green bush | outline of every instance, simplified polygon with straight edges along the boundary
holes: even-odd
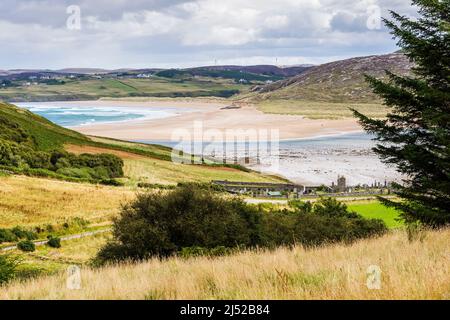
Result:
[[[104,185],[113,186],[124,186],[124,183],[119,181],[115,179],[105,179],[100,181],[100,184]]]
[[[18,240],[17,236],[9,229],[0,229],[0,243],[7,242],[14,242]]]
[[[39,150],[36,146],[33,139],[17,124],[0,117],[0,166],[12,167],[19,169],[19,171],[36,175],[51,176],[50,172],[54,172],[59,175],[65,177],[77,178],[87,180],[107,180],[123,176],[123,160],[116,156],[111,154],[97,154],[93,155],[89,154],[76,155],[62,150],[56,150],[51,152]]]
[[[66,168],[62,168],[57,170],[56,173],[61,175],[79,178],[86,179],[91,179],[91,175],[89,169],[90,168],[79,168],[70,167]]]
[[[28,252],[34,252],[35,250],[35,245],[32,241],[28,240],[23,240],[25,241],[21,241],[17,244],[17,248],[21,250],[21,251]]]
[[[10,256],[11,255],[0,254],[0,286],[6,283],[11,280],[15,277],[16,271],[17,268],[20,263],[20,261],[18,258]]]
[[[143,259],[154,256],[165,257],[175,254],[187,247],[201,247],[209,249],[221,246],[232,248],[238,246],[247,247],[259,245],[258,225],[261,215],[254,207],[246,205],[240,198],[226,199],[217,193],[205,187],[200,188],[195,184],[186,184],[172,191],[144,194],[138,195],[137,199],[124,207],[119,218],[115,219],[113,231],[115,241],[109,243],[98,253],[98,258],[103,261],[131,259]]]
[[[14,242],[23,239],[29,240],[33,240],[37,239],[37,233],[29,230],[26,230],[19,227],[15,227],[11,229],[0,229],[0,243],[5,242]]]
[[[219,248],[224,248],[225,251],[237,248],[246,248],[263,247],[270,248],[300,244],[307,246],[313,246],[342,241],[349,242],[362,238],[380,235],[388,230],[382,220],[367,220],[355,213],[348,211],[346,206],[333,199],[322,199],[313,205],[309,203],[299,204],[291,210],[274,210],[269,212],[261,211],[258,206],[248,205],[239,198],[229,198],[202,184],[182,184],[173,190],[138,195],[137,199],[125,206],[119,217],[114,220],[113,235],[114,239],[101,249],[97,256],[97,262],[144,259],[155,256],[164,257],[179,254],[183,256],[212,255]]]
[[[47,244],[49,247],[56,248],[60,248],[61,246],[61,239],[58,237],[49,236]]]
[[[157,189],[172,190],[176,188],[176,186],[174,185],[166,185],[157,183],[153,183],[139,182],[137,185],[138,188],[153,189]]]
[[[11,231],[18,239],[35,240],[39,237],[38,236],[37,233],[32,231],[23,229],[19,227],[14,227]]]

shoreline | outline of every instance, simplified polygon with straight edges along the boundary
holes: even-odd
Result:
[[[203,132],[208,130],[215,131],[219,130],[222,136],[213,135],[202,141],[219,142],[225,140],[226,132],[232,130],[253,130],[257,133],[256,140],[264,140],[263,132],[267,132],[265,140],[293,141],[343,135],[364,132],[355,119],[347,118],[335,120],[327,119],[309,119],[299,115],[291,115],[264,113],[251,104],[220,99],[167,98],[155,99],[109,99],[104,99],[88,101],[63,101],[41,102],[27,102],[31,105],[60,106],[65,107],[76,106],[83,107],[144,109],[151,110],[152,108],[167,109],[171,115],[155,118],[150,115],[139,118],[114,121],[97,122],[65,127],[88,135],[132,141],[143,140],[150,142],[165,141],[180,141],[179,137],[174,140],[173,135],[179,130],[190,133],[192,141],[199,141],[194,134],[195,122],[201,123]],[[275,130],[275,136],[271,137],[271,130]],[[255,137],[250,137],[248,141],[255,141]]]
[[[134,119],[117,122],[84,124],[77,126],[71,126],[70,129],[89,135],[133,141],[139,140],[152,141],[173,141],[173,135],[176,130],[186,130],[193,135],[195,122],[201,122],[203,130],[219,130],[224,137],[227,130],[256,130],[259,134],[263,131],[279,130],[279,141],[290,141],[340,135],[363,132],[356,119],[348,118],[336,120],[324,119],[309,119],[299,115],[268,114],[258,110],[253,104],[238,104],[236,108],[225,108],[237,103],[231,101],[200,99],[180,99],[116,100],[107,100],[56,102],[52,102],[47,105],[70,105],[99,107],[148,108],[157,107],[162,108],[167,107],[178,109],[182,112],[167,117],[155,119]],[[216,138],[202,140],[206,141],[224,141]],[[194,141],[199,139],[190,139]]]

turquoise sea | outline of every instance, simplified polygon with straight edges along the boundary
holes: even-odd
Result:
[[[84,105],[79,105],[73,104],[69,105],[65,103],[60,104],[52,102],[53,103],[16,103],[16,105],[27,109],[35,113],[44,117],[57,124],[66,127],[71,127],[97,123],[107,123],[143,119],[160,119],[174,116],[180,113],[179,109],[175,108],[165,107],[158,108],[158,107],[147,108],[133,107],[109,106],[98,106],[92,107]]]

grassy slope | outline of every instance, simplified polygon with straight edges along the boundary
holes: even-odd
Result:
[[[82,270],[82,290],[67,290],[66,285],[66,273],[62,272],[54,276],[37,278],[29,281],[12,283],[0,292],[0,299],[201,299],[448,299],[450,290],[450,270],[448,266],[448,243],[450,239],[450,230],[427,232],[424,241],[409,243],[404,232],[397,231],[380,238],[363,240],[351,245],[333,245],[310,250],[297,247],[292,250],[280,248],[274,251],[244,252],[231,256],[210,259],[205,257],[185,260],[177,258],[162,261],[155,259],[142,263],[108,267],[95,270],[87,268]],[[367,268],[372,265],[378,265],[381,269],[381,290],[369,290],[366,285],[367,277]]]
[[[33,136],[37,146],[41,150],[50,150],[60,148],[62,147],[64,143],[74,143],[79,144],[88,143],[90,140],[83,135],[74,131],[60,127],[54,124],[46,119],[27,110],[13,106],[15,105],[0,102],[0,117],[4,117],[17,123],[25,130]]]
[[[18,269],[18,274],[21,279],[33,276],[51,275],[60,272],[65,272],[70,265],[86,265],[90,260],[107,241],[111,237],[111,233],[102,233],[90,237],[61,241],[62,247],[57,249],[46,246],[38,246],[35,252],[26,254],[17,250],[16,250],[11,253],[20,255],[23,262]]]
[[[35,178],[20,176],[0,177],[0,228],[9,228],[18,225],[29,227],[38,225],[55,224],[61,224],[67,219],[79,217],[95,223],[107,221],[119,211],[121,203],[134,198],[136,192],[128,188],[121,188],[87,184],[65,182],[41,178]]]

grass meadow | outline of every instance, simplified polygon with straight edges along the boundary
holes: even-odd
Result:
[[[301,247],[290,248],[282,248],[272,251],[245,251],[234,255],[215,258],[202,257],[189,259],[173,258],[165,260],[153,259],[143,263],[118,265],[95,269],[84,267],[81,272],[82,290],[69,290],[66,286],[66,272],[60,272],[55,275],[11,283],[0,292],[0,299],[449,299],[450,289],[449,249],[450,229],[438,231],[427,231],[422,241],[409,242],[404,231],[393,231],[381,238],[361,240],[351,245],[339,244],[326,246],[308,250]],[[367,282],[370,278],[368,272],[369,266],[378,266],[381,271],[381,280],[379,289],[368,289]]]
[[[385,116],[387,111],[386,107],[378,103],[349,103],[317,102],[302,100],[263,100],[255,103],[257,108],[266,113],[280,114],[299,115],[312,119],[340,119],[353,117],[352,111],[348,108],[353,108],[370,117],[381,118]]]
[[[387,207],[375,200],[376,201],[355,201],[347,203],[349,209],[358,213],[364,217],[370,219],[379,219],[383,220],[390,229],[403,227],[403,222],[398,220],[400,215],[397,209]]]
[[[60,224],[71,218],[82,218],[94,223],[99,223],[108,221],[119,212],[121,204],[135,198],[135,191],[128,188],[121,188],[87,184],[74,183],[34,177],[15,176],[0,177],[0,228],[10,228],[18,225],[26,227],[49,224]]]
[[[61,241],[61,248],[52,248],[48,246],[37,246],[35,252],[31,253],[24,253],[17,250],[11,251],[10,253],[20,258],[22,262],[18,269],[18,281],[22,281],[27,278],[40,276],[53,275],[61,272],[65,272],[70,265],[87,265],[100,249],[107,241],[111,236],[111,232],[106,232],[88,237]]]

